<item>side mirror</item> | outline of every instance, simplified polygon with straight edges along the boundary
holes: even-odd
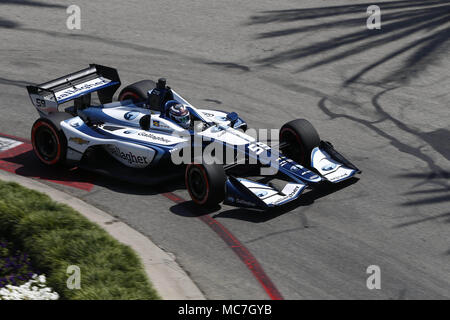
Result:
[[[231,126],[235,126],[234,125],[237,121],[239,118],[238,114],[236,112],[232,112],[228,114],[227,113],[226,119],[230,121],[231,122]]]
[[[151,116],[149,115],[145,115],[140,119],[139,124],[142,130],[148,131],[150,128],[150,124]]]

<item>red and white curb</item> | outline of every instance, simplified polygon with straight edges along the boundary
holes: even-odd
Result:
[[[37,161],[33,151],[33,148],[29,140],[1,133],[0,134],[0,170],[6,171],[27,177],[50,181],[51,182],[68,186],[89,192],[95,185],[91,182],[92,178],[85,174],[81,174],[78,170],[51,169]]]

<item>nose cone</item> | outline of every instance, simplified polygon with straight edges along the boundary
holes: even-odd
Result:
[[[293,175],[297,178],[298,178],[305,181],[314,182],[320,182],[322,179],[319,175],[312,171],[292,161],[293,162],[289,162],[281,164],[281,167],[286,170],[286,173]]]

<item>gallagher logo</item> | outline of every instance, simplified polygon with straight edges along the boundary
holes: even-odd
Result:
[[[147,132],[139,132],[138,135],[141,136],[151,139],[155,141],[157,141],[165,143],[170,143],[171,141],[160,136],[157,136]]]
[[[97,88],[110,83],[112,81],[110,81],[106,79],[98,78],[93,80],[73,87],[62,91],[57,93],[57,100],[60,100],[64,98],[68,98],[76,94],[80,91],[83,91]]]
[[[148,164],[147,157],[143,156],[137,156],[135,155],[131,152],[124,152],[119,148],[116,146],[109,146],[110,151],[113,155],[122,159],[129,163],[130,165],[135,163],[136,164]]]

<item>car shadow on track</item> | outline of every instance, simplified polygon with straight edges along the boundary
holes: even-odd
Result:
[[[210,209],[200,208],[191,201],[176,204],[170,208],[171,212],[180,216],[187,217],[198,217],[209,214],[214,214],[212,218],[228,218],[241,220],[256,223],[266,222],[279,216],[303,206],[308,206],[314,203],[318,199],[322,198],[356,183],[360,179],[355,177],[338,184],[325,183],[303,194],[296,200],[289,203],[284,206],[275,208],[265,211],[241,208],[235,208],[228,210],[221,211],[224,206],[217,206]]]
[[[177,203],[170,208],[171,212],[179,216],[186,217],[199,217],[214,214],[213,218],[219,217],[237,219],[258,223],[270,220],[299,207],[312,205],[316,200],[345,188],[357,182],[360,179],[354,177],[338,184],[324,183],[305,193],[298,199],[284,206],[264,211],[240,208],[228,209],[228,207],[218,205],[213,208],[204,208],[197,205],[192,201],[183,199],[172,193],[172,192],[185,189],[185,187],[183,179],[170,179],[152,186],[129,183],[108,175],[104,175],[77,168],[68,169],[63,167],[55,168],[50,168],[40,163],[32,150],[20,153],[1,158],[0,157],[2,169],[27,177],[37,177],[41,179],[56,182],[74,182],[91,184],[108,189],[115,192],[134,195],[162,195]]]
[[[0,167],[3,169],[25,177],[31,177],[58,182],[69,182],[92,183],[93,179],[92,175],[84,171],[75,169],[70,169],[59,167],[51,168],[39,162],[32,150],[15,155],[1,158],[2,163]]]
[[[166,193],[171,192],[185,188],[183,181],[170,180],[162,185],[154,186],[135,184],[123,181],[115,178],[94,173],[95,177],[95,181],[93,183],[97,186],[102,187],[115,192],[124,194],[137,195],[142,195],[149,196],[158,195]]]
[[[206,215],[212,214],[221,210],[221,206],[219,205],[216,206],[212,208],[206,208],[200,207],[193,202],[192,200],[189,200],[184,202],[178,203],[171,207],[170,210],[173,213],[179,216],[186,217],[200,217]]]
[[[21,150],[9,152],[0,158],[0,169],[8,171],[22,176],[44,180],[63,184],[70,183],[82,188],[86,189],[88,185],[93,185],[105,188],[118,193],[138,195],[156,195],[167,192],[170,192],[184,188],[183,181],[172,180],[166,179],[164,183],[157,186],[142,185],[130,183],[113,177],[75,167],[71,168],[61,166],[51,167],[42,164],[31,149],[31,145],[27,145],[26,150]]]

